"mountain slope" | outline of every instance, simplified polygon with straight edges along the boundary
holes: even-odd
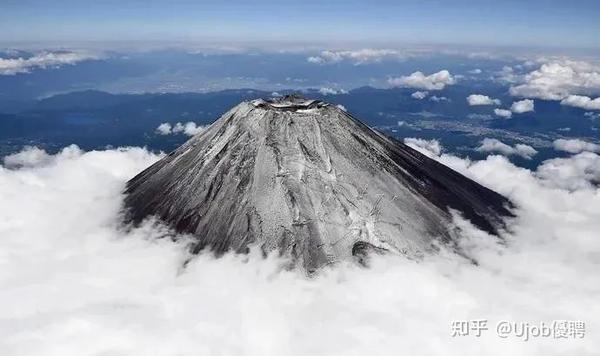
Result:
[[[502,217],[511,215],[506,207],[509,203],[505,198],[410,148],[371,129],[335,106],[323,102],[287,97],[280,100],[243,102],[225,114],[208,129],[132,179],[127,185],[125,202],[129,219],[136,223],[153,214],[179,231],[195,234],[197,241],[196,251],[207,247],[219,253],[229,250],[243,252],[253,243],[268,251],[278,250],[293,257],[310,272],[330,263],[351,258],[367,249],[382,249],[412,256],[418,256],[434,248],[436,241],[451,242],[455,238],[448,209],[455,209],[480,228],[494,234],[502,225]]]

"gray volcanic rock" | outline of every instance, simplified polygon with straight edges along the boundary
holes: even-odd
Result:
[[[495,234],[503,225],[503,217],[512,215],[507,208],[510,204],[505,198],[401,143],[373,130],[335,106],[319,101],[286,97],[278,100],[256,100],[239,104],[224,115],[207,129],[129,181],[126,190],[125,204],[129,221],[137,223],[149,216],[155,216],[178,231],[192,234],[197,238],[196,252],[207,247],[219,254],[229,250],[245,253],[250,245],[257,245],[266,251],[276,251],[291,256],[309,272],[330,263],[363,256],[370,251],[390,251],[414,257],[436,249],[436,242],[451,243],[458,237],[452,227],[450,209],[456,210],[481,229]]]

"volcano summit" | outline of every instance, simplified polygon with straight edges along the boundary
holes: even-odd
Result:
[[[129,220],[137,223],[150,216],[155,216],[178,231],[195,235],[196,241],[195,252],[207,248],[219,253],[231,250],[244,253],[253,244],[267,251],[277,251],[291,257],[308,271],[313,271],[325,265],[363,255],[367,250],[386,250],[413,257],[435,250],[438,242],[452,244],[457,237],[449,210],[455,210],[479,228],[494,234],[503,226],[503,217],[512,215],[507,207],[511,204],[505,198],[420,153],[400,142],[376,132],[334,105],[319,101],[290,96],[279,99],[257,100],[241,103],[225,114],[207,129],[129,181],[126,188],[125,206]]]

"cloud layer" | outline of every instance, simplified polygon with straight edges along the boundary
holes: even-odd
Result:
[[[507,119],[512,117],[512,112],[509,110],[496,108],[495,110],[494,108],[494,114],[498,116],[503,118],[507,118]]]
[[[415,72],[408,76],[404,76],[395,78],[389,78],[388,82],[391,86],[400,87],[404,87],[427,90],[442,90],[448,85],[455,84],[456,80],[450,73],[448,70],[442,70],[430,75],[426,75],[419,71]]]
[[[579,153],[584,151],[595,152],[600,152],[600,145],[589,142],[579,139],[558,139],[553,142],[553,145],[556,150],[563,151],[570,153]]]
[[[577,95],[570,95],[561,101],[561,105],[571,106],[581,108],[587,110],[600,110],[600,97],[593,99],[589,97],[585,96]]]
[[[35,69],[41,69],[57,67],[65,65],[72,65],[82,61],[100,58],[97,55],[81,51],[47,51],[35,54],[29,57],[7,58],[0,58],[0,75],[13,75],[21,73],[28,73]]]
[[[184,124],[177,122],[174,126],[166,122],[161,124],[156,128],[155,132],[160,135],[164,135],[177,134],[182,133],[188,136],[193,136],[205,130],[207,126],[199,126],[195,124],[197,123],[192,122],[188,122]]]
[[[534,101],[530,99],[524,99],[524,100],[513,102],[511,106],[511,111],[514,113],[519,113],[517,114],[534,111]]]
[[[433,155],[434,156],[439,156],[442,151],[442,147],[437,140],[428,140],[417,138],[405,138],[404,143],[420,152],[425,154],[429,156]]]
[[[581,94],[591,94],[600,92],[600,65],[596,63],[568,60],[553,60],[542,64],[539,69],[533,71],[525,75],[519,83],[510,88],[511,95],[532,98],[538,98],[548,100],[562,100],[566,98],[570,95]]]
[[[419,100],[421,100],[427,97],[428,93],[427,91],[416,91],[411,94],[412,99],[413,98]]]
[[[529,145],[521,144],[517,144],[513,147],[506,144],[497,139],[490,138],[486,138],[481,142],[481,145],[476,149],[481,152],[493,152],[500,153],[507,156],[516,155],[526,159],[530,159],[539,152]]]
[[[348,92],[346,90],[342,89],[338,89],[327,87],[322,87],[319,89],[319,93],[326,96],[329,95],[333,95],[348,94]]]
[[[333,51],[329,50],[323,51],[317,56],[312,56],[307,58],[308,62],[316,64],[332,64],[347,60],[352,62],[357,65],[378,62],[387,58],[403,58],[400,51],[389,49],[375,49],[365,48],[367,49],[339,51]]]
[[[545,161],[538,169],[537,176],[545,180],[554,186],[567,190],[575,191],[583,189],[594,189],[600,182],[600,156],[591,152],[582,152],[572,157],[566,158],[557,158]]]
[[[138,148],[83,153],[73,146],[56,155],[34,153],[11,157],[12,167],[0,169],[0,355],[188,355],[209,354],[232,355],[396,355],[400,352],[413,355],[480,355],[484,349],[487,355],[594,355],[600,347],[594,326],[600,321],[600,307],[596,301],[600,291],[600,238],[600,192],[589,183],[564,189],[564,184],[585,181],[589,176],[556,177],[519,168],[500,155],[476,162],[434,152],[432,156],[468,176],[510,197],[518,208],[518,216],[502,244],[457,218],[465,236],[459,245],[478,261],[478,265],[443,250],[418,262],[392,256],[375,257],[370,268],[339,266],[310,279],[296,272],[282,269],[282,262],[274,257],[263,259],[259,255],[214,257],[201,255],[182,267],[188,256],[184,237],[173,243],[169,231],[151,223],[132,230],[120,228],[119,217],[124,182],[160,157]],[[503,340],[495,335],[494,324],[503,319],[535,323],[559,319],[587,321],[587,335],[582,339],[537,338],[525,342],[513,336]],[[451,320],[488,318],[490,329],[481,336],[450,337]],[[577,165],[578,155],[564,160]]]
[[[494,105],[500,105],[501,101],[498,99],[493,99],[488,96],[480,94],[472,94],[467,97],[467,101],[470,106]]]
[[[534,101],[530,99],[524,99],[524,100],[513,102],[511,105],[510,110],[507,109],[495,108],[493,113],[497,116],[507,119],[511,118],[513,115],[513,113],[520,114],[534,111],[535,107],[534,105]]]

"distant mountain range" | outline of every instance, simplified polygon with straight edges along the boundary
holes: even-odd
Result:
[[[210,124],[230,107],[241,101],[272,96],[273,92],[248,89],[234,89],[207,93],[149,94],[113,94],[92,90],[60,94],[37,100],[20,103],[18,108],[0,104],[0,156],[12,153],[27,145],[36,145],[52,151],[73,143],[87,149],[126,145],[145,146],[153,149],[170,151],[185,141],[186,137],[181,135],[158,136],[155,131],[160,123],[193,122],[198,125]],[[583,137],[592,142],[599,142],[600,118],[584,114],[583,110],[565,106],[549,101],[536,101],[535,111],[522,114],[510,120],[495,117],[491,106],[469,106],[465,98],[472,92],[468,87],[454,85],[435,94],[448,101],[417,100],[411,96],[414,90],[405,88],[381,89],[362,87],[340,94],[329,94],[317,89],[303,90],[306,97],[328,101],[340,105],[353,114],[363,118],[367,124],[398,138],[417,137],[440,140],[448,151],[479,158],[483,154],[474,150],[485,136],[497,138],[509,144],[524,143],[534,147],[540,152],[530,160],[512,157],[520,165],[531,167],[543,160],[560,154],[552,150],[552,141],[558,138]],[[496,97],[506,100],[501,88],[496,88]],[[295,90],[281,90],[274,95],[290,94]]]

